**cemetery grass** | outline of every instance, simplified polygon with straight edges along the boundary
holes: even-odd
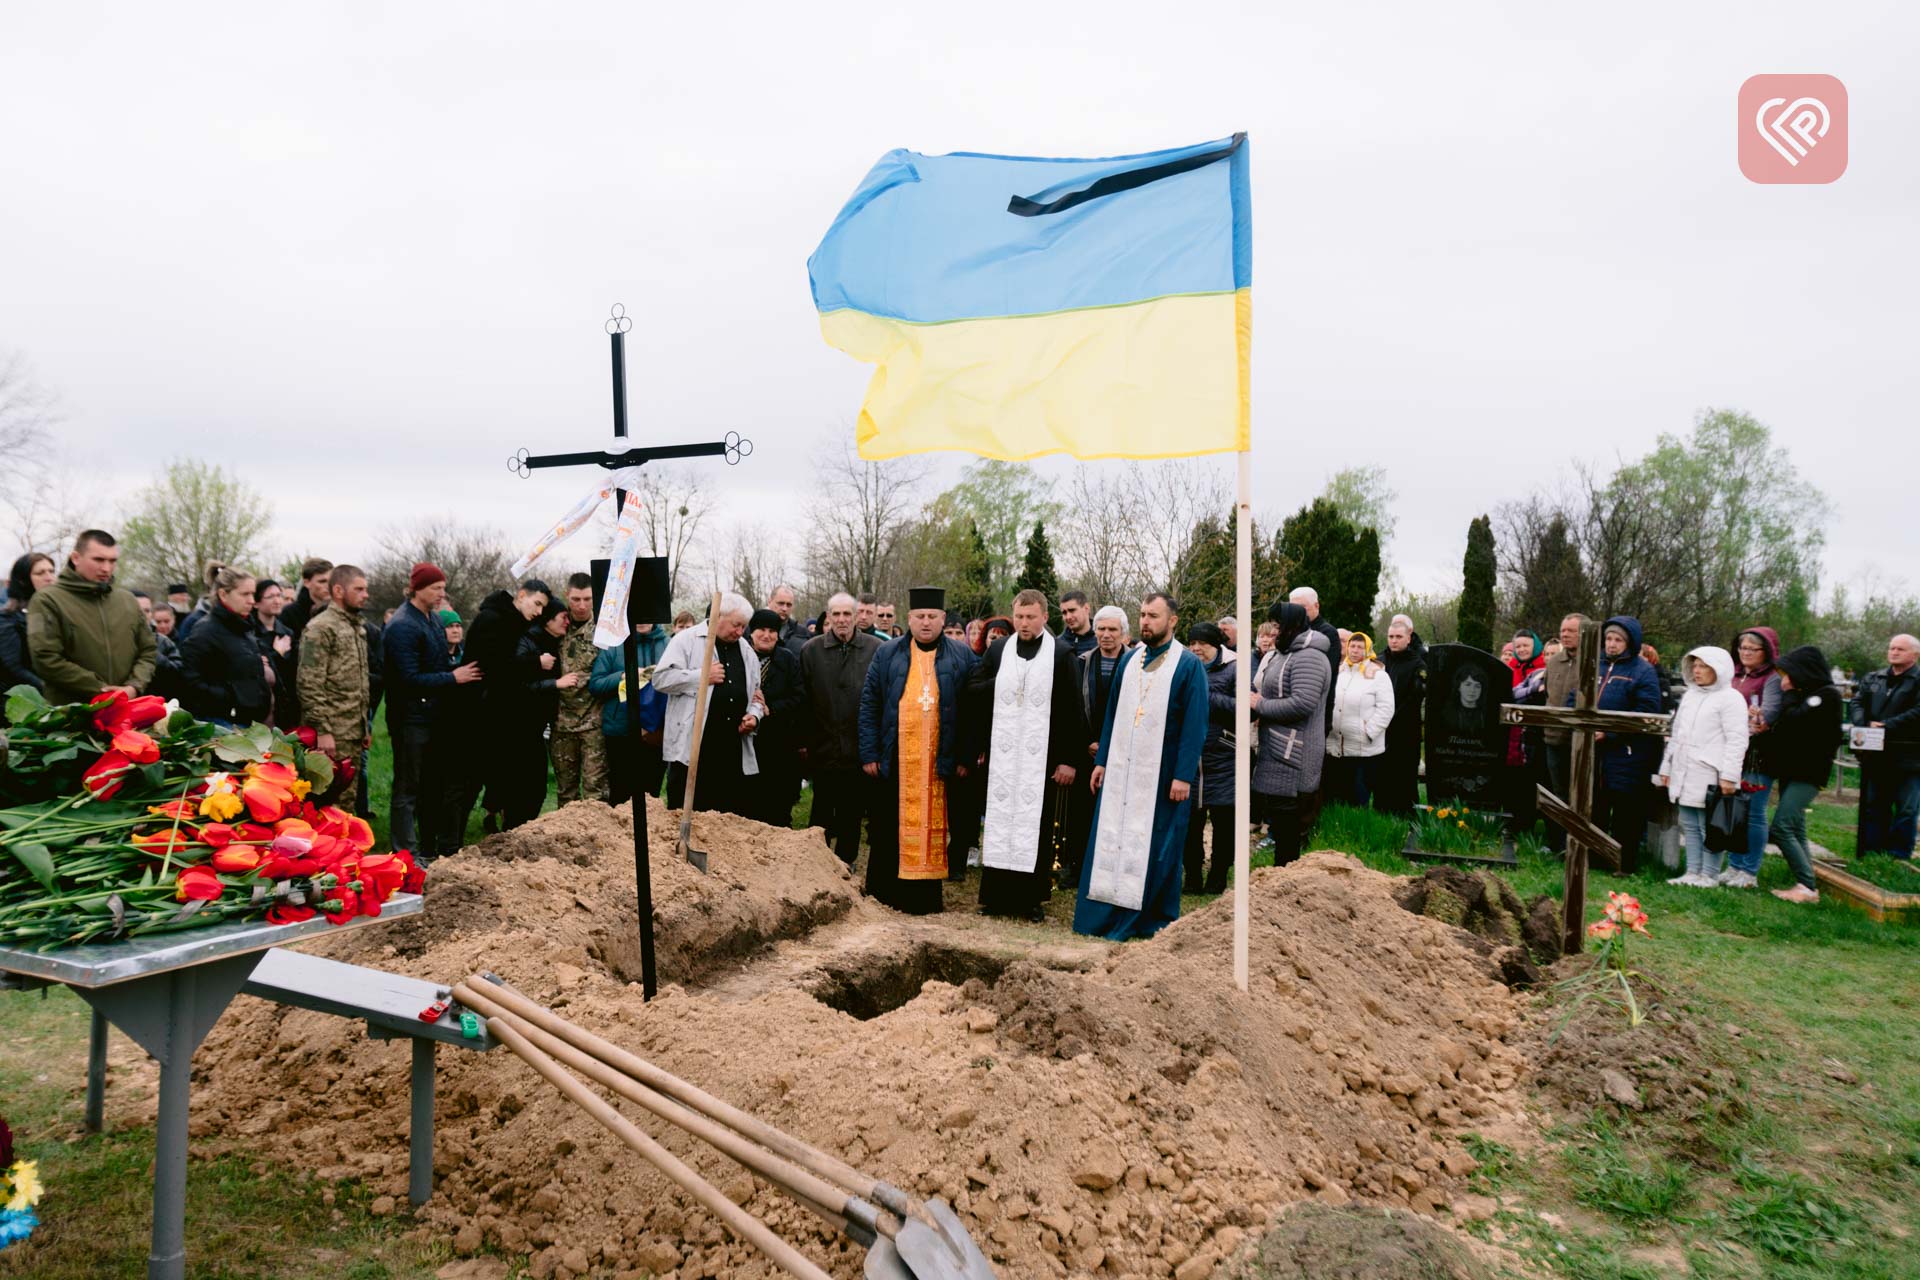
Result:
[[[1920,1275],[1909,1241],[1920,1223],[1920,926],[1879,925],[1831,900],[1805,907],[1782,903],[1765,891],[1792,883],[1782,858],[1766,858],[1760,891],[1686,889],[1665,884],[1669,871],[1656,866],[1623,878],[1596,868],[1588,881],[1589,919],[1614,887],[1635,894],[1650,913],[1653,936],[1634,951],[1634,964],[1686,987],[1697,1014],[1713,1027],[1714,1064],[1731,1072],[1735,1091],[1680,1114],[1622,1112],[1610,1103],[1585,1115],[1557,1116],[1543,1147],[1523,1154],[1480,1140],[1474,1189],[1500,1197],[1503,1210],[1475,1232],[1492,1234],[1552,1272],[1588,1280],[1645,1280],[1672,1275],[1847,1280]],[[1343,849],[1389,874],[1419,874],[1399,853],[1406,825],[1377,813],[1333,807],[1307,847]],[[1523,897],[1561,893],[1561,863],[1523,839],[1518,869],[1505,873]],[[1853,854],[1853,808],[1823,803],[1810,822],[1811,837],[1838,854]]]

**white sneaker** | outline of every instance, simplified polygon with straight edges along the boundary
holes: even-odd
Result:
[[[1723,886],[1737,889],[1754,888],[1758,886],[1757,876],[1743,871],[1735,871],[1722,881]]]
[[[1718,887],[1719,883],[1715,878],[1702,874],[1698,874],[1689,878],[1687,883],[1693,887],[1707,888]]]
[[[1682,874],[1668,879],[1666,883],[1671,886],[1687,886],[1692,884],[1692,875],[1683,872]]]
[[[1734,867],[1728,866],[1720,871],[1712,878],[1715,884],[1723,886],[1731,885],[1736,877],[1740,874]]]

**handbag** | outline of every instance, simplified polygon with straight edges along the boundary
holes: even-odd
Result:
[[[1705,807],[1705,846],[1714,853],[1743,854],[1748,852],[1749,797],[1744,790],[1738,790],[1732,795],[1722,794],[1717,787],[1709,787]]]

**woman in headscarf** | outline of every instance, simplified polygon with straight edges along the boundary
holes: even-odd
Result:
[[[1318,790],[1325,753],[1326,708],[1330,672],[1327,664],[1328,640],[1312,628],[1304,606],[1286,601],[1273,605],[1268,615],[1278,626],[1274,661],[1265,668],[1250,704],[1261,747],[1252,780],[1253,799],[1269,822],[1276,865],[1285,865],[1299,857],[1302,839],[1301,804]]]
[[[1393,681],[1375,655],[1369,635],[1356,631],[1348,634],[1343,661],[1335,680],[1333,725],[1326,739],[1327,772],[1323,793],[1332,799],[1364,808],[1371,802],[1375,771],[1385,748],[1386,733],[1396,709]]]
[[[1774,779],[1764,765],[1764,737],[1781,708],[1783,697],[1780,673],[1776,666],[1779,651],[1777,633],[1771,627],[1755,626],[1739,632],[1732,647],[1736,666],[1731,684],[1746,704],[1750,739],[1742,782],[1750,803],[1746,851],[1729,854],[1727,869],[1721,873],[1721,883],[1730,887],[1755,888],[1769,834],[1768,806]]]
[[[1545,775],[1544,754],[1540,748],[1540,731],[1517,726],[1509,730],[1505,778],[1509,814],[1508,827],[1516,835],[1532,829],[1538,817],[1536,785]],[[1512,674],[1512,689],[1505,702],[1521,704],[1543,704],[1547,668],[1546,657],[1538,633],[1522,628],[1515,632],[1509,647],[1512,656],[1506,662]]]

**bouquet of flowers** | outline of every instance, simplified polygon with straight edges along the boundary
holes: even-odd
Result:
[[[1415,822],[1419,847],[1431,853],[1469,854],[1486,845],[1499,843],[1503,835],[1504,816],[1493,812],[1475,811],[1457,802],[1449,805],[1417,808]]]
[[[375,854],[373,832],[364,820],[308,798],[334,781],[329,758],[262,724],[226,732],[156,698],[105,694],[86,704],[51,706],[32,688],[16,688],[8,698],[6,797],[14,806],[0,809],[0,946],[49,948],[202,926],[248,916],[285,924],[322,915],[336,924],[378,911],[393,892],[422,888],[425,873],[406,851]]]
[[[1601,918],[1588,926],[1586,935],[1599,943],[1594,965],[1586,972],[1559,985],[1562,991],[1575,994],[1567,1016],[1586,998],[1596,996],[1618,1005],[1627,1013],[1629,1026],[1639,1026],[1647,1016],[1639,1004],[1633,988],[1633,979],[1644,979],[1644,975],[1627,965],[1628,936],[1635,933],[1650,937],[1649,917],[1635,897],[1617,891],[1609,893]]]
[[[11,1131],[4,1119],[0,1119],[0,1250],[27,1238],[38,1224],[34,1209],[43,1192],[35,1162],[22,1159],[16,1160]]]

